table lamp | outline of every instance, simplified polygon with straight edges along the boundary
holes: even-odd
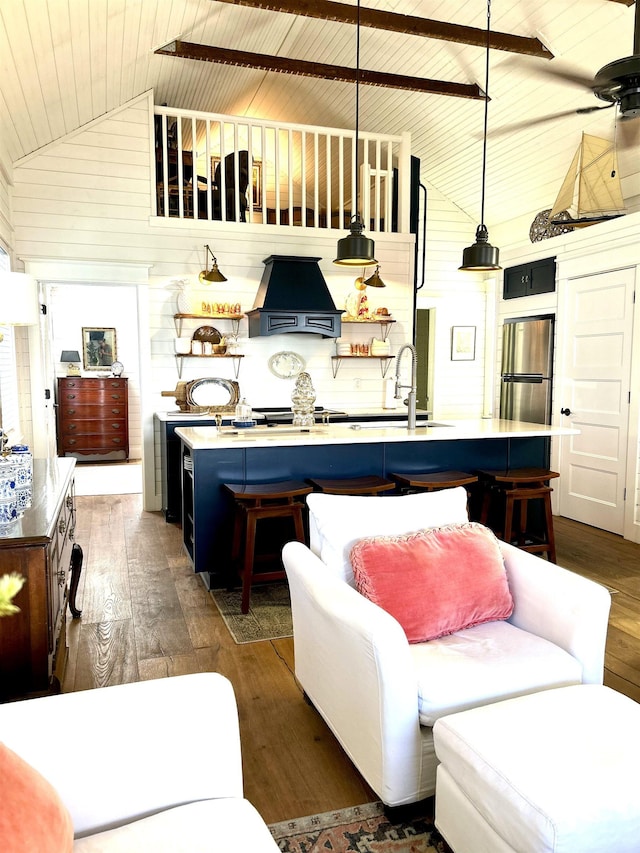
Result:
[[[67,362],[67,376],[80,376],[80,371],[79,364],[81,360],[79,352],[70,350],[63,350],[61,354],[60,361],[63,363]]]

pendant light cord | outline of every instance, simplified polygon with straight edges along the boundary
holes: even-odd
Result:
[[[485,203],[486,158],[487,146],[488,118],[489,86],[489,63],[490,41],[491,0],[487,0],[487,24],[486,47],[485,84],[484,132],[483,133],[483,156],[482,179],[481,212],[481,227],[485,227],[484,219]]]
[[[355,125],[355,204],[355,215],[359,220],[359,180],[358,157],[359,135],[359,90],[360,68],[360,0],[357,0],[357,7],[356,34],[356,76],[355,80],[356,84],[355,109],[356,116]]]

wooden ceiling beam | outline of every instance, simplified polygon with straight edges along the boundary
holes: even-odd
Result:
[[[361,7],[360,12],[360,25],[365,27],[477,46],[486,48],[486,29],[465,26],[423,18]],[[356,25],[357,7],[329,0],[215,0],[221,2],[296,15]],[[536,38],[515,35],[498,32],[490,32],[490,47],[494,49],[549,59],[553,59],[553,54]]]
[[[215,47],[176,40],[155,51],[156,54],[282,73],[354,83],[356,82],[356,70],[353,68]],[[480,100],[484,100],[484,91],[475,84],[465,84],[406,76],[360,69],[359,74],[359,83],[366,85]]]

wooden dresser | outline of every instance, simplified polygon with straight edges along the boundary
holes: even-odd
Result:
[[[58,455],[63,456],[73,456],[82,461],[103,461],[128,459],[129,453],[128,426],[128,382],[127,378],[105,377],[93,378],[65,377],[58,379]]]
[[[74,615],[80,616],[75,604],[75,597],[81,565],[77,565],[71,577],[70,567],[76,524],[74,481],[75,459],[34,459],[31,505],[7,532],[0,533],[0,575],[15,571],[27,580],[13,602],[20,608],[20,612],[0,619],[0,700],[59,691],[66,661],[65,616],[68,602]]]

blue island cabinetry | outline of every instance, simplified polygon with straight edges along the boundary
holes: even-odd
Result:
[[[233,503],[222,487],[222,483],[253,483],[292,479],[352,477],[370,475],[388,476],[392,472],[426,472],[450,469],[474,471],[480,468],[549,467],[550,436],[561,431],[547,427],[528,425],[529,431],[507,426],[515,422],[495,421],[494,431],[484,421],[476,438],[468,424],[461,431],[454,426],[413,432],[381,429],[352,432],[345,426],[338,425],[305,434],[279,436],[273,431],[266,437],[227,436],[213,428],[178,429],[182,451],[182,511],[184,547],[208,589],[226,585],[228,580],[233,522]]]

